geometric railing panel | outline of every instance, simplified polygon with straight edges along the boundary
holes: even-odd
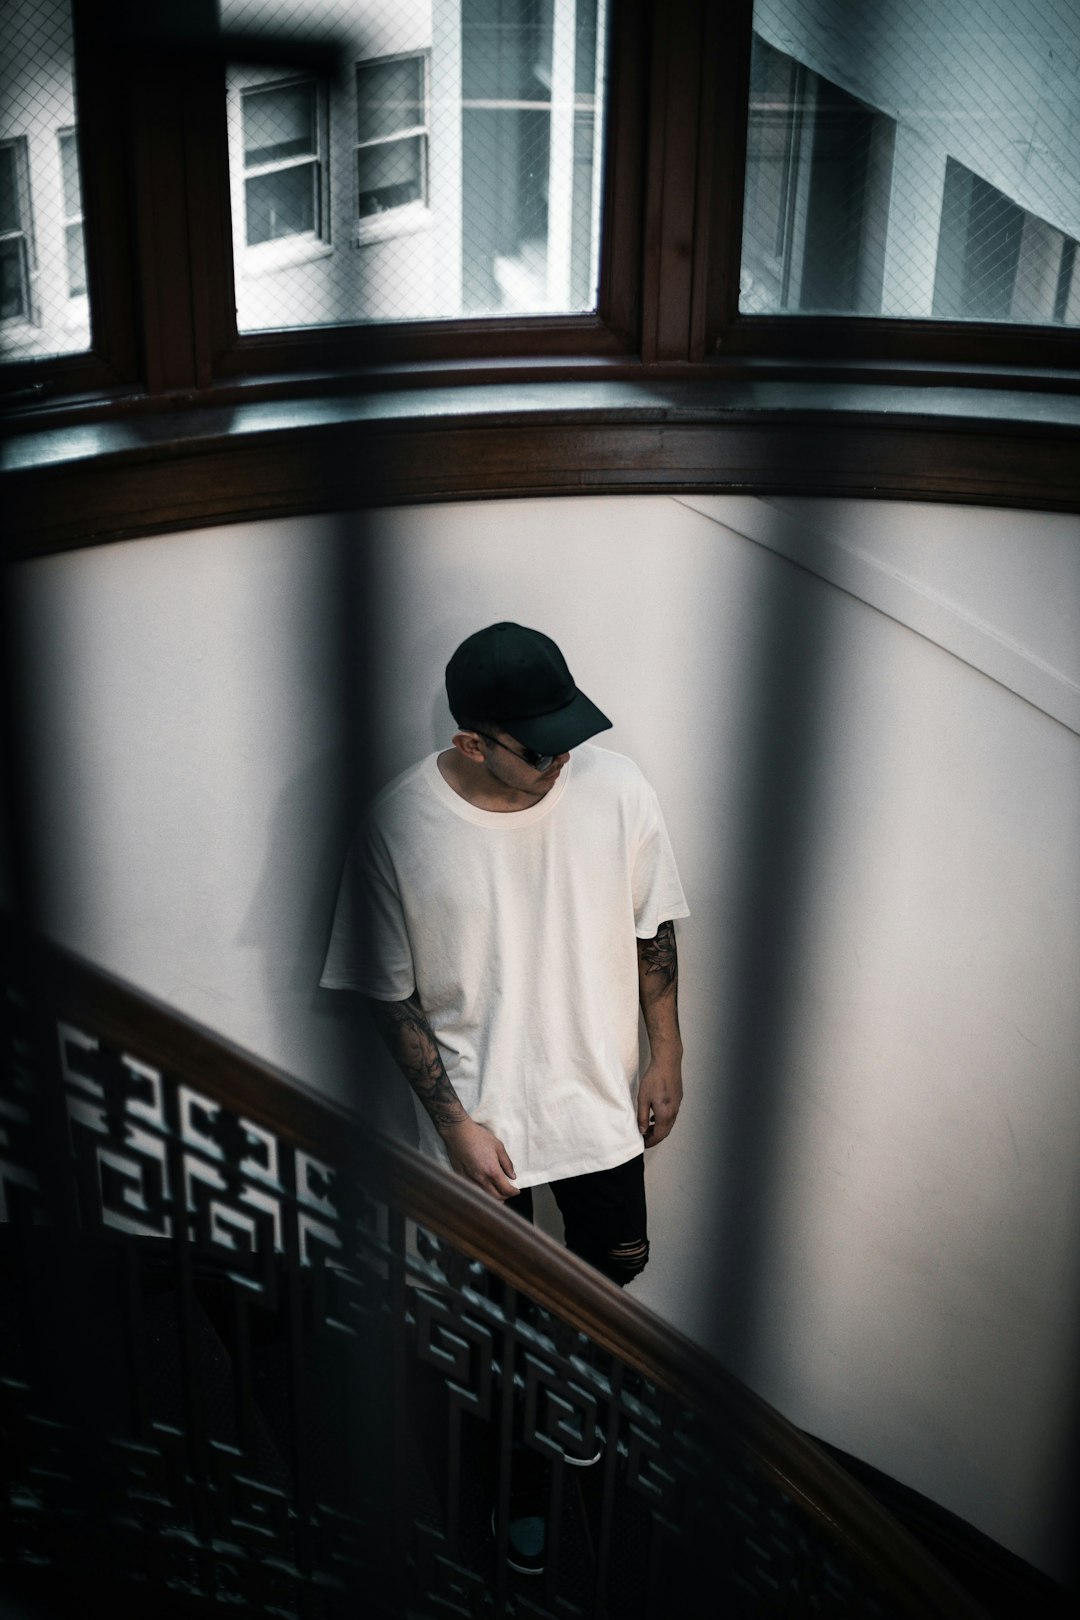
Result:
[[[333,1163],[207,1094],[207,1087],[108,1041],[88,1016],[58,1018],[10,974],[3,1003],[6,1052],[0,1100],[0,1420],[6,1473],[0,1497],[0,1572],[62,1571],[82,1580],[122,1577],[149,1617],[160,1597],[187,1597],[237,1613],[312,1620],[357,1616],[531,1616],[531,1620],[678,1615],[706,1591],[714,1614],[880,1616],[901,1612],[849,1550],[737,1447],[728,1447],[701,1414],[363,1185],[346,1146]],[[526,1476],[545,1502],[548,1544],[543,1574],[517,1574],[506,1559],[510,1499]],[[571,1466],[566,1457],[600,1450],[592,1467]]]

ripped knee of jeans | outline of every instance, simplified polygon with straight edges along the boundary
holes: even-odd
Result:
[[[615,1246],[607,1251],[600,1267],[610,1279],[620,1286],[626,1285],[644,1269],[649,1257],[649,1244],[647,1240],[642,1239]]]

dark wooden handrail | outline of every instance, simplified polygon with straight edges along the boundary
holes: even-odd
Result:
[[[57,946],[39,940],[29,953],[34,975],[57,1016],[81,1026],[110,1044],[208,1093],[217,1103],[336,1166],[354,1168],[367,1189],[512,1284],[552,1314],[710,1420],[728,1443],[738,1446],[892,1595],[903,1614],[975,1618],[984,1614],[949,1574],[860,1486],[807,1437],[691,1341],[528,1223],[507,1217],[489,1197],[406,1146],[368,1128],[345,1109],[184,1016]]]

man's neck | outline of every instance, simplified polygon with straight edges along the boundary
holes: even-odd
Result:
[[[459,796],[475,807],[495,813],[515,813],[531,808],[537,805],[555,783],[545,784],[542,792],[532,793],[513,789],[495,779],[480,765],[474,766],[462,756],[458,749],[451,748],[438,754],[437,763],[441,776]]]

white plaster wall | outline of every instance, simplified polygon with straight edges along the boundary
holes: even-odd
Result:
[[[596,497],[422,508],[383,514],[364,541],[383,569],[378,643],[384,777],[445,742],[451,728],[440,681],[447,654],[473,628],[503,616],[540,626],[560,640],[578,681],[616,721],[603,743],[635,756],[660,792],[694,916],[679,926],[688,1096],[675,1134],[647,1157],[653,1259],[634,1292],[717,1353],[793,1420],[934,1498],[1050,1573],[1065,1573],[1050,1528],[1079,1337],[1074,1242],[1080,1206],[1080,734],[1077,652],[1079,526],[1074,518],[896,504]],[[322,623],[330,608],[335,525],[315,519],[162,537],[26,564],[20,572],[31,641],[49,647],[39,723],[53,769],[37,802],[57,863],[50,924],[57,937],[313,1084],[354,1100],[369,1093],[340,1064],[335,1013],[314,989],[346,827],[336,800],[343,744]],[[754,1220],[753,1323],[737,1322],[708,1288],[725,1176],[744,1150],[729,1123],[745,1077],[732,1066],[730,1032],[748,1012],[737,910],[747,874],[747,777],[768,752],[807,829],[783,918],[775,994],[759,1008],[778,1031],[767,1206]],[[776,659],[765,631],[781,619],[821,700],[807,774],[784,775],[792,725],[763,727],[755,709]]]
[[[358,1100],[339,1064],[334,1012],[314,993],[342,837],[342,740],[330,640],[319,630],[332,602],[337,525],[325,519],[165,536],[50,558],[15,571],[25,643],[31,651],[40,770],[35,786],[37,825],[49,860],[46,925],[60,941],[255,1053],[347,1100]]]

